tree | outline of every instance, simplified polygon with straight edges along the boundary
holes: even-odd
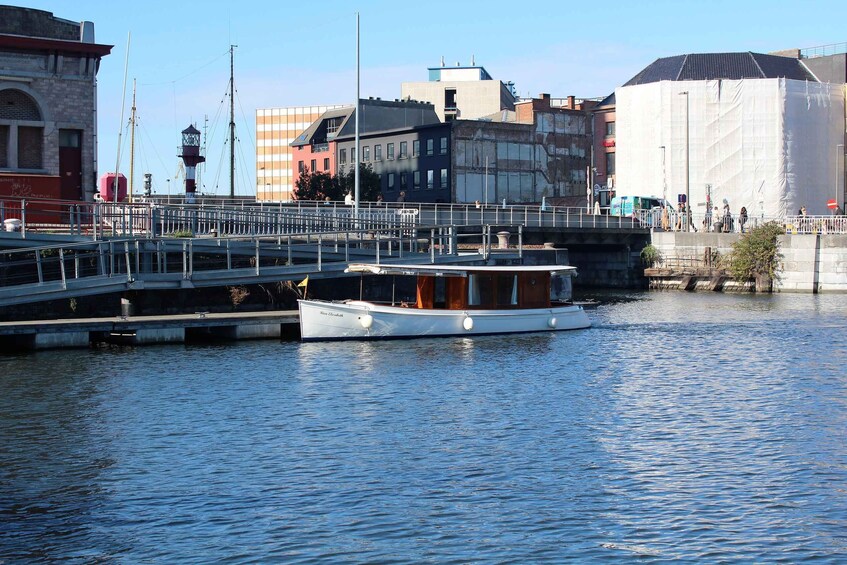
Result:
[[[755,279],[758,288],[770,288],[772,282],[780,280],[780,274],[783,256],[780,252],[778,236],[785,233],[784,228],[776,222],[768,222],[752,229],[733,244],[732,260],[730,270],[733,279],[740,282],[745,282]]]
[[[294,196],[298,200],[307,200],[322,201],[328,197],[332,200],[342,200],[344,194],[339,186],[336,178],[325,172],[311,172],[306,168],[295,182]]]
[[[380,175],[374,172],[370,164],[366,163],[359,163],[360,179],[360,201],[376,201],[378,196],[381,192],[381,186]],[[348,192],[354,195],[355,180],[354,178],[355,172],[352,168],[346,173],[337,175],[337,182],[340,188],[342,199]]]

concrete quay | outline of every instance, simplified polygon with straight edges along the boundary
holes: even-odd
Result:
[[[787,234],[778,237],[783,267],[780,280],[775,282],[774,292],[821,293],[847,293],[847,234]],[[703,233],[665,232],[655,231],[652,235],[652,243],[661,253],[665,261],[672,263],[682,261],[705,264],[705,259],[714,255],[721,256],[731,253],[733,244],[742,236],[737,233]],[[714,287],[716,273],[707,273],[699,278],[694,287],[689,284],[693,273],[681,271],[672,281],[666,281],[666,287],[686,288],[690,290],[749,290],[749,285],[722,284],[720,289]],[[667,277],[671,274],[653,270],[651,275]]]
[[[76,319],[0,322],[0,350],[10,351],[67,348],[86,348],[98,343],[108,343],[128,345],[145,345],[194,341],[299,338],[299,316],[296,310],[229,313],[213,313],[199,312],[191,314]]]

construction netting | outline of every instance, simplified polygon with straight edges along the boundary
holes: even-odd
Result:
[[[616,92],[616,190],[619,195],[659,196],[676,203],[685,191],[686,168],[689,172],[689,193],[693,213],[705,212],[707,199],[722,206],[725,199],[735,213],[744,205],[750,214],[770,217],[796,213],[804,205],[810,214],[827,214],[827,200],[838,197],[838,203],[844,205],[838,184],[843,182],[843,164],[845,121],[844,86],[782,79],[745,79],[701,81],[668,81],[618,88]]]

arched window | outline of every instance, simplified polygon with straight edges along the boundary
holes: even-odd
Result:
[[[25,121],[42,121],[42,116],[37,104],[32,98],[20,90],[10,89],[0,90],[0,120]]]
[[[13,170],[20,169],[33,170],[43,168],[43,116],[37,103],[23,91],[15,89],[2,89],[0,93],[0,168]]]

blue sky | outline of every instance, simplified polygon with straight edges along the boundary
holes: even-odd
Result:
[[[137,82],[136,187],[140,188],[142,171],[153,173],[156,192],[165,193],[169,177],[176,193],[177,153],[181,130],[194,122],[201,130],[208,115],[209,138],[202,192],[224,194],[229,193],[228,150],[224,145],[229,112],[223,103],[229,78],[229,45],[235,44],[237,150],[237,195],[254,194],[255,108],[298,105],[352,103],[355,97],[355,11],[361,18],[361,95],[397,99],[402,81],[426,81],[428,67],[439,65],[442,55],[447,65],[469,64],[472,56],[497,79],[513,82],[522,96],[547,92],[554,96],[603,97],[657,58],[681,53],[732,51],[763,52],[847,42],[847,2],[727,1],[625,1],[550,3],[427,1],[384,1],[301,3],[257,0],[186,2],[152,0],[125,2],[98,0],[9,2],[11,4],[46,10],[63,19],[94,21],[97,43],[114,45],[111,55],[103,59],[99,74],[99,173],[115,169],[119,131],[123,130],[121,171],[128,170],[129,150],[127,129],[133,78]],[[120,111],[128,38],[131,33],[124,120]]]

